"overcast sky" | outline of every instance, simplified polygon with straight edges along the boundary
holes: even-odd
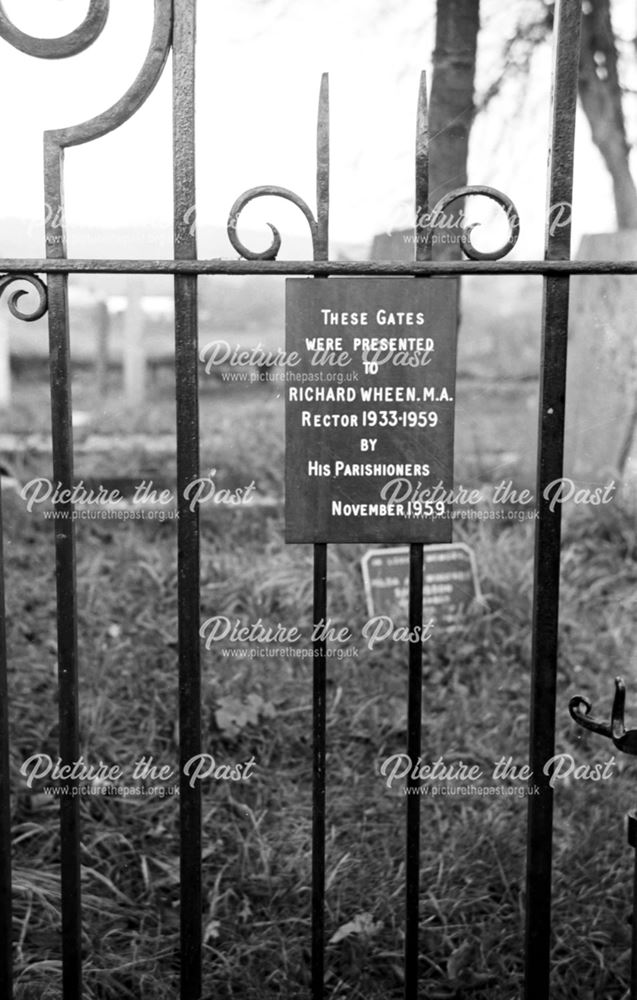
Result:
[[[420,68],[429,69],[435,0],[293,0],[199,0],[197,144],[198,148],[198,216],[201,223],[224,226],[231,203],[246,188],[267,183],[290,187],[314,206],[314,171],[316,108],[321,71],[329,70],[331,83],[332,187],[331,234],[341,242],[368,244],[375,232],[412,224],[415,113]],[[1,41],[0,79],[3,93],[4,154],[0,163],[3,216],[38,219],[42,198],[41,135],[43,129],[71,125],[93,116],[114,102],[133,80],[144,58],[151,29],[152,0],[112,0],[110,20],[101,38],[84,54],[57,62],[41,61],[20,54]],[[67,152],[66,191],[71,253],[73,224],[108,226],[165,223],[169,234],[171,218],[170,68],[143,109],[114,135]],[[518,205],[523,222],[518,254],[531,257],[542,253],[550,66],[548,56],[537,58],[524,110],[505,97],[473,131],[469,181],[501,187]],[[574,235],[615,228],[609,180],[590,141],[588,126],[582,117],[578,129]],[[23,30],[50,35],[63,34],[81,22],[89,0],[4,0],[7,12]],[[484,0],[489,28],[482,35],[478,81],[481,86],[491,74],[498,49],[509,27],[513,5]],[[281,202],[246,209],[246,227],[259,229],[268,217],[285,233],[304,234],[307,226],[299,211]],[[633,0],[621,0],[617,21],[625,35],[635,34]],[[157,254],[171,256],[169,237]],[[122,256],[136,253],[130,245],[122,248]]]

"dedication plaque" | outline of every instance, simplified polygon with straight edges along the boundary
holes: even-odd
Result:
[[[285,375],[286,445],[286,542],[345,542],[437,543],[450,542],[456,365],[456,279],[362,278],[288,279],[286,283],[286,352]]]

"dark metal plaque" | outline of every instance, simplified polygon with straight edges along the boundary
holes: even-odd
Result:
[[[424,551],[423,597],[423,621],[432,621],[437,626],[451,626],[457,624],[460,617],[471,605],[482,600],[473,550],[463,543],[428,546]],[[401,624],[406,617],[405,605],[409,590],[409,549],[405,547],[369,550],[362,559],[362,569],[368,612],[371,618],[380,615],[389,616],[395,624]]]
[[[453,456],[456,360],[457,282],[448,279],[380,278],[337,278],[326,280],[289,279],[286,284],[286,542],[343,542],[439,543],[451,540],[451,496],[453,488]]]

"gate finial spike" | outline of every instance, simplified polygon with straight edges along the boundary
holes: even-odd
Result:
[[[421,72],[418,99],[415,153],[415,217],[414,222],[415,254],[416,260],[431,260],[431,230],[429,216],[429,131],[427,85],[427,78],[426,71]]]
[[[317,244],[314,248],[315,259],[329,259],[329,202],[330,158],[329,131],[330,127],[329,114],[329,76],[327,72],[322,74],[319,96],[317,132]]]

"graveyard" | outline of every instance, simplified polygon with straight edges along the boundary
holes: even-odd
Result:
[[[280,381],[268,381],[202,391],[202,469],[214,458],[219,486],[235,488],[252,480],[271,505],[221,507],[202,519],[202,621],[218,615],[244,627],[260,620],[270,631],[207,641],[202,655],[204,749],[217,766],[255,763],[258,780],[202,780],[205,841],[205,995],[260,1000],[265,994],[298,998],[307,988],[307,940],[311,855],[311,546],[286,546],[283,537],[284,420]],[[423,643],[423,768],[438,764],[445,793],[424,800],[422,913],[429,997],[512,997],[521,977],[525,796],[516,771],[526,763],[534,520],[502,518],[456,520],[453,537],[474,551],[483,603]],[[595,705],[609,706],[608,667],[630,663],[634,642],[637,539],[630,509],[615,503],[596,507],[565,504],[557,751],[565,757],[556,776],[555,917],[559,937],[554,988],[556,997],[623,997],[629,938],[631,862],[620,818],[634,803],[635,767],[618,753],[605,780],[584,780],[581,765],[609,765],[607,745],[575,727],[565,709],[574,691],[585,692]],[[327,694],[327,947],[330,996],[370,1000],[401,996],[404,777],[382,776],[383,761],[403,752],[407,643],[390,638],[370,644],[361,563],[368,545],[346,544],[330,547],[328,615],[335,634],[346,627],[350,640],[329,643]],[[77,520],[78,604],[82,661],[80,726],[84,759],[132,770],[143,754],[147,770],[177,767],[175,524],[167,512],[164,520]],[[58,968],[59,889],[56,802],[43,789],[49,778],[28,782],[18,768],[35,750],[57,759],[56,648],[51,526],[36,503],[30,514],[11,488],[3,490],[11,703],[21,718],[13,740],[16,921],[20,929],[16,997],[58,998],[50,973]],[[87,797],[82,803],[87,998],[176,996],[178,829],[172,780],[154,782],[157,798]],[[80,368],[74,385],[76,406],[89,417],[77,431],[76,479],[96,481],[122,476],[170,479],[174,461],[174,404],[170,384],[154,388],[143,412],[126,412],[120,373],[113,373],[106,399],[92,411],[93,373]],[[499,382],[459,377],[457,390],[456,483],[479,489],[486,499],[502,480],[532,490],[533,413],[538,389],[536,380]],[[19,379],[7,432],[47,435],[46,384],[37,376]],[[11,463],[21,485],[47,467],[44,455],[26,450]],[[452,794],[453,787],[468,788],[459,767],[480,769],[482,794]],[[107,449],[90,444],[107,435]],[[287,643],[295,627],[302,641]]]
[[[433,3],[152,0],[135,6],[118,0],[3,0],[0,9],[8,152],[2,162],[0,285],[0,996],[14,1000],[637,1000],[637,428],[634,284],[637,271],[637,190],[632,161],[636,11],[622,0],[437,1]]]

